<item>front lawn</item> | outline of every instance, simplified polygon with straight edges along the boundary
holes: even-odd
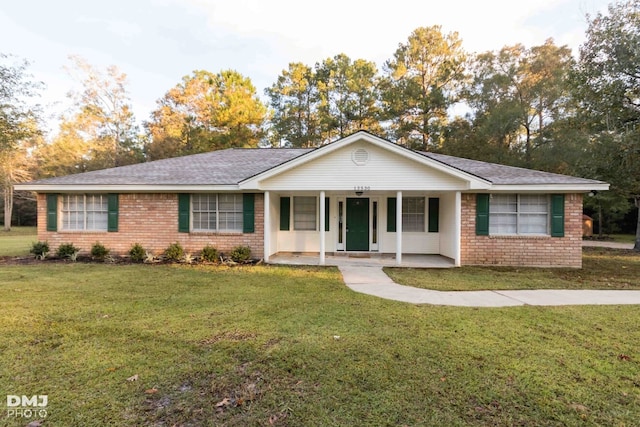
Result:
[[[633,306],[470,308],[419,306],[385,300],[349,291],[334,268],[257,266],[248,268],[44,263],[25,266],[0,265],[0,389],[5,394],[48,395],[47,417],[43,426],[170,426],[174,425],[281,426],[369,425],[374,426],[432,425],[445,426],[635,425],[640,417],[640,312]],[[7,417],[3,401],[0,425],[25,426],[30,420]]]
[[[490,290],[537,289],[640,289],[640,253],[629,250],[585,247],[583,251],[583,269],[502,267],[478,267],[468,266],[452,269],[425,269],[385,268],[384,271],[396,282],[404,285],[442,291]]]
[[[0,229],[0,257],[5,256],[27,256],[33,242],[37,240],[36,227],[12,227],[11,231],[7,232]]]

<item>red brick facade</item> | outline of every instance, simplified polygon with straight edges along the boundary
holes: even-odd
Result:
[[[490,236],[478,236],[475,229],[476,221],[476,194],[462,194],[461,265],[490,265],[582,268],[582,194],[566,194],[565,199],[565,220],[564,237]]]
[[[214,246],[223,253],[227,253],[236,246],[250,246],[254,258],[263,258],[264,204],[263,194],[255,194],[255,233],[218,233],[194,232],[188,233],[178,232],[178,194],[147,193],[119,194],[118,232],[98,232],[64,231],[51,232],[46,230],[46,194],[38,194],[38,239],[49,243],[51,250],[55,251],[60,244],[72,242],[84,254],[89,252],[93,244],[99,242],[109,249],[112,254],[126,254],[134,243],[139,243],[147,250],[157,255],[163,252],[171,243],[178,242],[184,247],[186,252],[197,254],[207,244]]]

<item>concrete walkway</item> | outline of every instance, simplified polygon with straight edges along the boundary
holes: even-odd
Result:
[[[474,307],[502,307],[527,305],[544,306],[575,305],[609,305],[640,304],[640,290],[516,290],[494,291],[438,291],[423,289],[400,285],[394,282],[382,271],[382,267],[376,266],[369,266],[339,265],[339,269],[347,286],[354,291],[387,299],[415,304],[423,304]]]
[[[634,243],[625,243],[605,241],[591,240],[582,240],[582,247],[601,247],[619,249],[626,249],[630,250],[634,248]]]

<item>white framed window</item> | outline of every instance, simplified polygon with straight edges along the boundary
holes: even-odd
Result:
[[[294,216],[294,230],[307,231],[311,230],[314,231],[317,229],[317,198],[314,196],[295,196],[293,201],[294,207],[293,206]]]
[[[542,194],[492,194],[489,206],[489,228],[490,234],[507,235],[516,235],[520,234],[531,235],[544,235],[549,234],[549,210],[550,208],[548,195]]]
[[[84,230],[107,231],[108,227],[108,196],[105,194],[67,194],[62,197],[62,210],[61,208],[62,218],[61,224],[63,230]]]
[[[243,232],[243,198],[242,194],[235,194],[221,193],[219,194],[193,194],[191,198],[192,200],[192,230],[197,231]]]
[[[425,232],[425,197],[407,197],[402,199],[402,232]]]

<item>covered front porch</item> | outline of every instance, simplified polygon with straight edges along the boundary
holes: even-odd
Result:
[[[346,266],[358,266],[367,267],[371,266],[380,267],[390,267],[397,266],[395,254],[361,253],[346,253],[329,253],[325,254],[325,263],[322,265],[343,267]],[[439,255],[407,254],[403,256],[402,263],[402,267],[419,268],[450,268],[455,267],[455,263],[452,259]],[[269,264],[292,265],[321,265],[318,253],[292,253],[280,252],[269,257]]]
[[[266,191],[264,195],[264,261],[271,263],[318,265],[340,265],[344,262],[383,266],[431,267],[436,268],[460,266],[460,239],[461,191],[372,191],[368,188],[356,187],[352,192],[338,191],[292,191],[282,192]]]

